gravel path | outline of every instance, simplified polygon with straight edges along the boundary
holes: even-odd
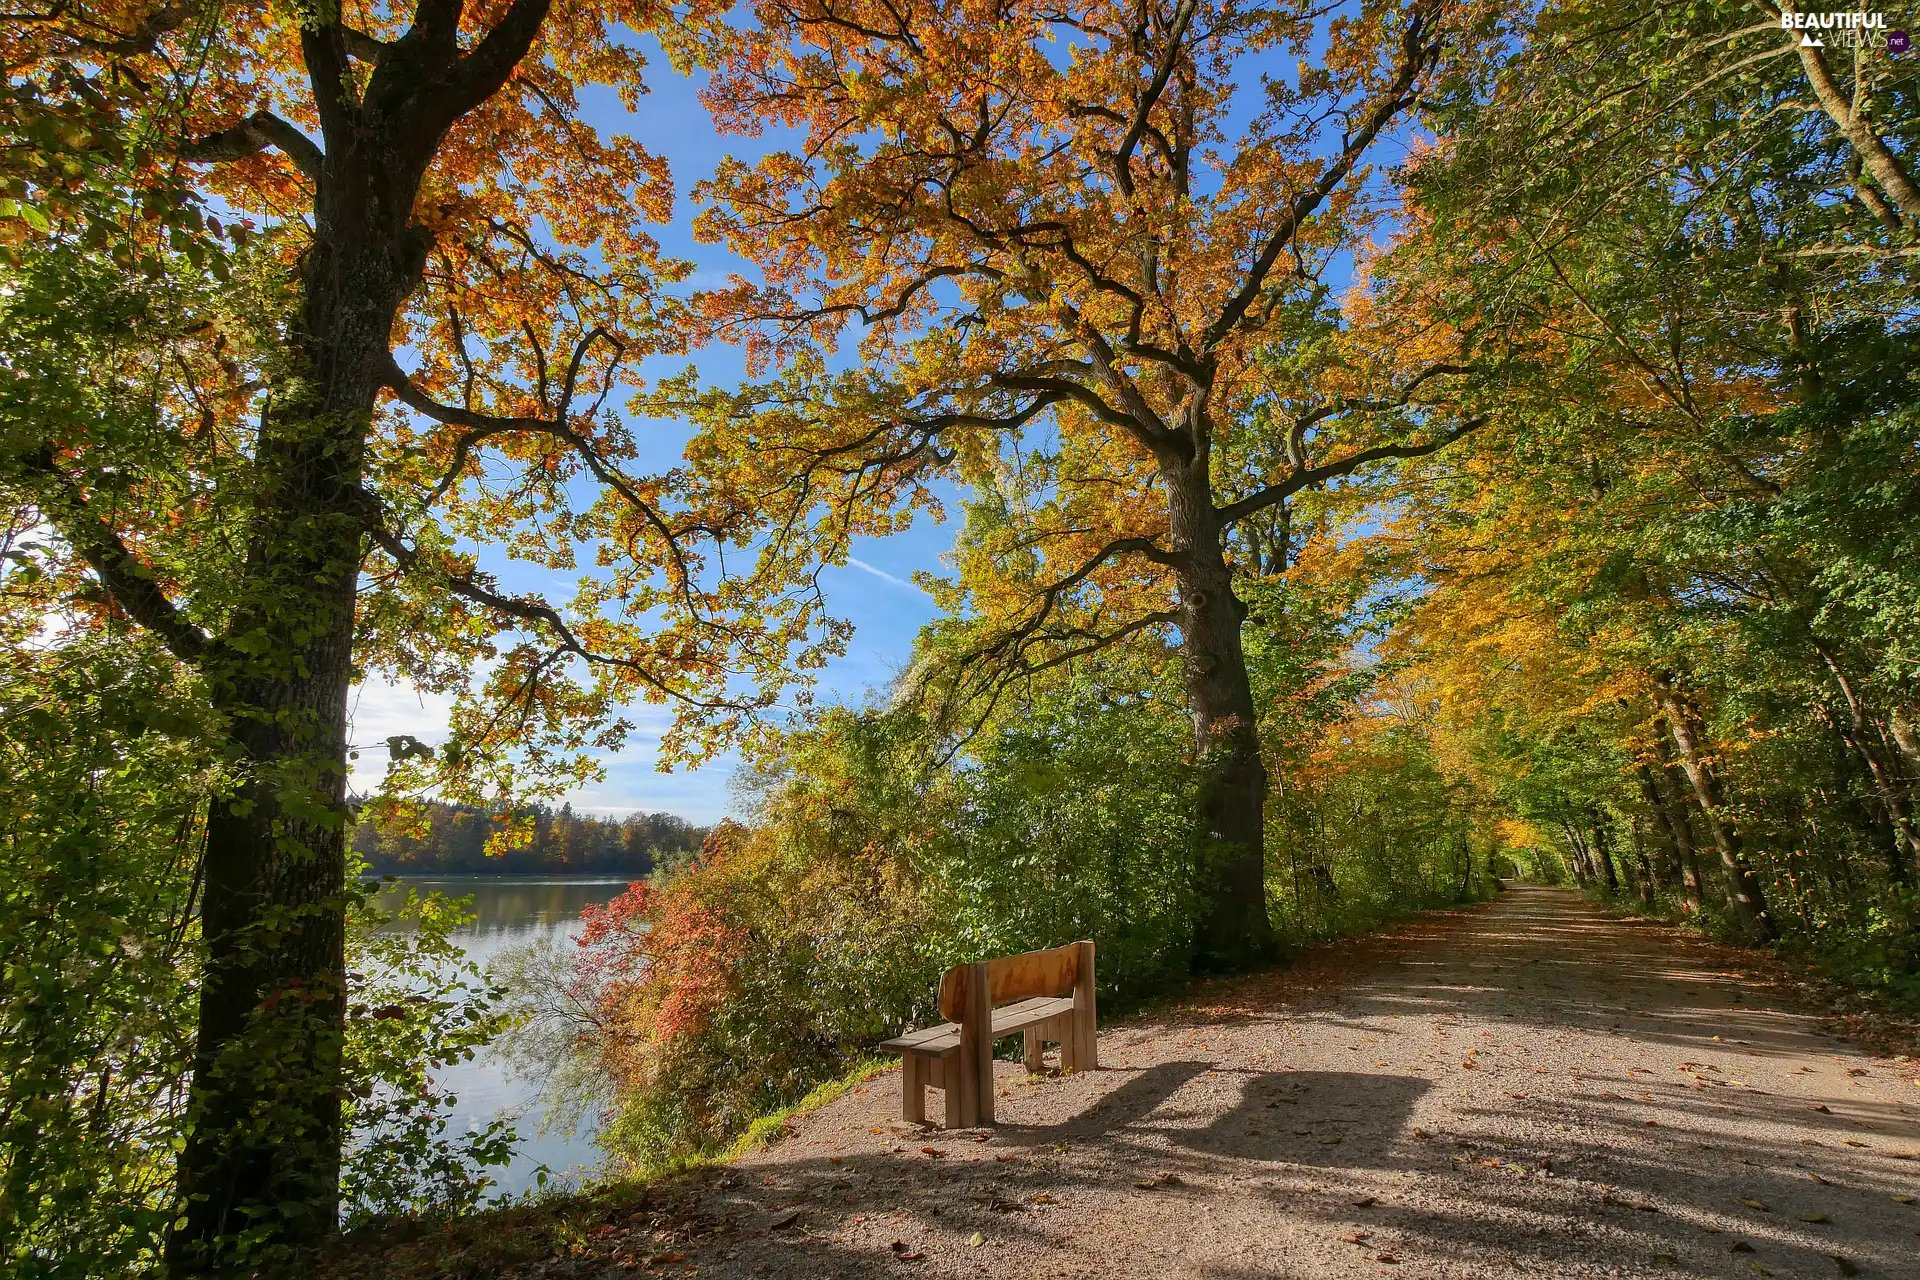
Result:
[[[898,1121],[898,1072],[889,1072],[797,1123],[786,1140],[731,1167],[695,1175],[684,1228],[633,1240],[624,1265],[714,1276],[1332,1277],[1337,1276],[1920,1276],[1920,1063],[1880,1059],[1821,1033],[1817,1019],[1737,977],[1740,955],[1661,926],[1616,922],[1567,891],[1521,886],[1476,909],[1430,914],[1377,938],[1316,951],[1300,965],[1219,987],[1199,1003],[1102,1029],[1098,1073],[1029,1078],[1016,1063],[999,1063],[998,1128],[955,1132],[910,1130]]]

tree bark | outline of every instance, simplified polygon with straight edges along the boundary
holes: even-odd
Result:
[[[1596,807],[1590,812],[1593,854],[1598,865],[1604,890],[1609,897],[1618,897],[1620,885],[1611,851],[1604,814]]]
[[[1813,644],[1842,694],[1846,709],[1846,722],[1836,726],[1849,752],[1866,767],[1888,828],[1883,837],[1892,880],[1903,885],[1911,882],[1910,862],[1920,866],[1920,835],[1915,832],[1897,762],[1885,757],[1880,744],[1874,740],[1879,727],[1832,652],[1817,639]]]
[[[1562,827],[1571,855],[1571,862],[1576,885],[1584,890],[1595,881],[1595,874],[1592,868],[1588,847],[1571,822],[1562,819]]]
[[[1720,779],[1705,751],[1706,731],[1690,700],[1676,688],[1670,676],[1655,675],[1654,684],[1681,769],[1688,780],[1711,837],[1719,853],[1732,911],[1746,940],[1757,945],[1773,941],[1775,935],[1761,887],[1745,855],[1741,834],[1727,809]]]
[[[207,955],[188,1108],[190,1130],[175,1171],[181,1212],[167,1245],[168,1273],[179,1276],[231,1271],[261,1242],[281,1249],[310,1245],[337,1227],[343,1090],[347,697],[352,677],[356,590],[368,517],[360,484],[375,405],[386,377],[395,316],[420,279],[429,240],[411,224],[414,197],[434,138],[396,137],[356,111],[361,128],[334,137],[316,181],[313,240],[299,267],[300,306],[288,327],[289,375],[272,386],[255,460],[257,494],[235,609],[207,673],[229,727],[239,786],[209,812],[202,928]]]
[[[1638,874],[1639,890],[1643,905],[1649,913],[1656,909],[1656,889],[1659,879],[1644,838],[1641,819],[1636,818],[1633,823],[1632,831],[1634,862]]]
[[[1896,705],[1889,710],[1888,719],[1889,735],[1892,739],[1902,760],[1909,788],[1920,782],[1920,729],[1916,729],[1913,718],[1907,709]]]
[[[1684,804],[1678,804],[1663,791],[1651,767],[1642,761],[1637,768],[1643,796],[1653,816],[1654,827],[1667,848],[1682,891],[1682,906],[1688,915],[1697,915],[1701,907],[1701,882],[1691,829]],[[1664,774],[1671,777],[1671,749],[1666,742],[1664,726],[1657,729],[1654,748]]]
[[[1241,969],[1271,957],[1274,945],[1265,888],[1264,811],[1268,780],[1259,745],[1256,717],[1241,632],[1246,609],[1234,593],[1219,516],[1213,504],[1204,449],[1197,458],[1163,466],[1183,637],[1183,674],[1200,771],[1199,820],[1203,848],[1197,852],[1197,889],[1204,903],[1195,936],[1195,966],[1205,970]]]

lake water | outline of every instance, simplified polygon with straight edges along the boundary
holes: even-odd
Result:
[[[578,934],[582,908],[607,902],[625,890],[628,879],[550,879],[526,877],[449,876],[401,878],[394,891],[407,888],[472,899],[473,923],[454,936],[468,957],[484,969],[500,952],[547,938],[566,938]],[[532,1185],[540,1165],[579,1182],[601,1159],[590,1132],[541,1132],[544,1115],[535,1086],[517,1075],[504,1057],[482,1048],[471,1061],[446,1068],[438,1079],[457,1097],[453,1124],[459,1128],[478,1127],[502,1115],[513,1116],[522,1141],[516,1160],[504,1170],[489,1171],[505,1191],[516,1193]]]

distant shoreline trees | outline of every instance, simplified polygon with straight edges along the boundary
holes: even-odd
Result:
[[[353,846],[372,873],[380,875],[460,874],[501,876],[619,874],[644,877],[658,868],[675,866],[699,850],[710,829],[667,812],[636,813],[620,818],[575,813],[569,803],[557,808],[536,804],[517,811],[510,820],[526,824],[519,847],[489,850],[489,840],[503,830],[500,818],[479,807],[435,802],[426,807],[426,822],[412,827],[363,820],[354,831]]]

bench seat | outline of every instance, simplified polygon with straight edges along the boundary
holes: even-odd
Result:
[[[992,1010],[992,1036],[997,1039],[1024,1031],[1063,1015],[1071,1014],[1075,1006],[1073,998],[1069,997],[1034,997]],[[941,1056],[959,1051],[962,1028],[956,1023],[949,1022],[914,1031],[878,1044],[880,1050],[893,1053]]]

